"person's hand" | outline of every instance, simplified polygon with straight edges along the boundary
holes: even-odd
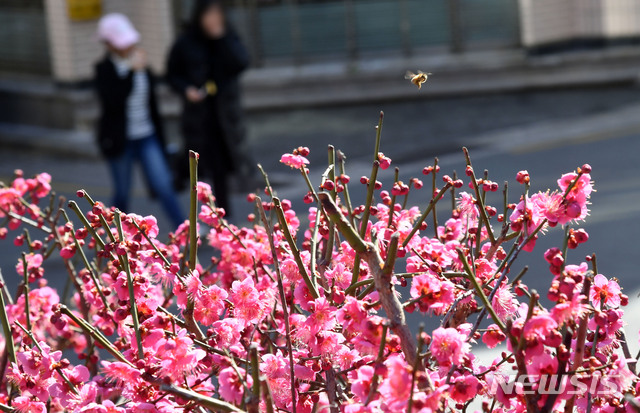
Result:
[[[136,49],[132,52],[131,59],[131,66],[134,71],[140,71],[145,69],[147,65],[147,61],[146,52],[141,49]]]
[[[197,103],[202,101],[205,97],[204,93],[199,89],[193,86],[189,86],[186,90],[185,94],[188,101],[192,103]]]

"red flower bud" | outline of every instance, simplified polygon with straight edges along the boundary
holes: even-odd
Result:
[[[523,171],[519,171],[516,176],[516,181],[521,184],[526,184],[530,182],[530,178],[529,173],[525,170],[521,170]]]

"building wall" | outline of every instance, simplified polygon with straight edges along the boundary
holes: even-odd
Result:
[[[95,35],[97,20],[79,21],[73,21],[68,17],[66,0],[46,0],[45,4],[52,61],[52,74],[57,81],[66,82],[76,82],[91,78],[93,71],[93,65],[104,53],[104,48],[97,39]],[[141,45],[147,52],[151,67],[158,72],[163,72],[166,53],[174,36],[171,16],[172,12],[170,0],[102,0],[103,13],[119,12],[128,15],[141,34],[142,40]]]
[[[603,22],[605,32],[611,37],[631,37],[640,35],[640,3],[636,0],[602,0],[606,7]]]
[[[537,44],[555,42],[568,37],[575,31],[575,22],[572,13],[573,4],[574,0],[565,0],[561,1],[553,0],[520,0],[521,41],[524,46],[531,46]]]
[[[575,22],[574,31],[572,34],[573,37],[582,38],[596,38],[606,36],[603,23],[603,15],[606,6],[602,0],[573,0],[573,7],[572,14],[574,17]]]
[[[613,39],[623,37],[633,37],[640,36],[640,2],[635,0],[520,0],[521,37],[523,46],[532,47],[580,39]]]

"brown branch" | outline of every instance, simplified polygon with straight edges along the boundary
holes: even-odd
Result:
[[[588,323],[589,318],[588,314],[584,314],[580,320],[577,332],[576,342],[576,346],[573,364],[573,369],[576,370],[580,368],[583,362]],[[584,296],[582,303],[587,305],[589,302],[589,293],[591,285],[591,278],[586,276],[583,286],[582,293]],[[575,400],[575,395],[566,403],[567,411],[572,411]]]
[[[340,211],[329,195],[325,193],[318,193],[319,198],[327,214],[342,235],[356,252],[366,261],[374,279],[375,287],[379,294],[381,303],[390,322],[390,328],[400,339],[401,345],[405,358],[410,365],[414,365],[416,357],[416,341],[406,322],[404,311],[401,302],[396,296],[394,287],[391,281],[392,271],[383,271],[385,263],[374,245],[363,240]]]

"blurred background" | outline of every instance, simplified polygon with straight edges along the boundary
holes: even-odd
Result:
[[[283,197],[290,197],[302,216],[305,185],[298,175],[279,163],[280,155],[302,144],[311,148],[312,172],[316,177],[325,170],[327,144],[333,144],[348,155],[348,172],[354,179],[369,173],[379,110],[385,111],[382,151],[393,159],[406,179],[417,175],[438,154],[444,173],[465,169],[459,147],[470,146],[477,169],[488,168],[493,181],[513,180],[518,169],[529,169],[535,190],[555,187],[558,176],[588,162],[592,165],[597,192],[593,197],[593,215],[585,227],[594,241],[579,247],[575,260],[596,251],[602,272],[620,278],[633,302],[638,301],[632,289],[640,287],[635,264],[640,190],[638,159],[640,152],[640,0],[230,0],[227,4],[229,16],[252,55],[252,67],[242,78],[249,130],[248,147],[256,161],[262,163]],[[0,180],[8,181],[17,167],[29,175],[44,171],[50,172],[57,192],[71,197],[81,187],[108,203],[111,186],[105,163],[99,158],[93,131],[99,109],[90,82],[94,63],[105,53],[94,35],[98,18],[107,12],[126,13],[140,31],[152,68],[162,76],[169,47],[190,15],[191,2],[186,0],[0,0]],[[165,84],[160,87],[161,110],[173,145],[179,145],[178,117],[181,103]],[[541,254],[548,247],[561,245],[562,231],[555,228],[535,251],[531,272],[543,274],[539,288],[545,289],[551,279]],[[139,172],[132,210],[144,215],[157,214],[162,227],[169,228],[157,203],[148,200]],[[403,77],[407,70],[434,73],[420,91]],[[252,211],[239,190],[232,199],[237,218]],[[17,255],[8,248],[0,252],[0,267],[11,273]],[[423,206],[428,200],[425,193],[411,200]],[[393,179],[391,169],[381,176],[387,185]],[[355,187],[353,198],[363,195],[360,187]],[[517,200],[519,188],[513,188],[512,199]]]
[[[387,129],[393,136],[394,146],[385,150],[395,157],[416,157],[451,151],[463,144],[475,146],[472,135],[545,120],[592,114],[636,102],[640,48],[640,0],[231,0],[227,2],[228,15],[253,56],[251,69],[243,76],[244,106],[248,113],[250,147],[258,161],[275,167],[280,153],[302,144],[322,149],[311,153],[323,160],[325,143],[332,142],[353,157],[361,156],[361,144],[371,137],[370,127],[380,109],[387,111]],[[104,13],[121,12],[129,16],[142,34],[142,44],[156,73],[164,74],[167,51],[191,13],[192,0],[0,0],[0,144],[5,151],[16,148],[33,150],[35,154],[76,159],[97,158],[93,127],[99,111],[91,85],[94,64],[105,53],[95,34],[97,21]],[[180,142],[177,125],[180,101],[166,86],[160,87],[161,107],[172,143]],[[434,72],[421,92],[403,78],[406,70]]]

